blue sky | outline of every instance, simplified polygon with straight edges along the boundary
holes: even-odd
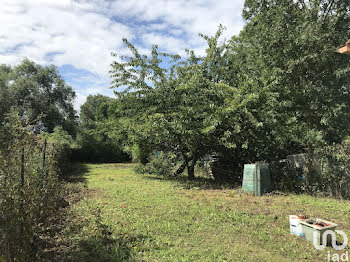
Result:
[[[241,16],[244,0],[107,0],[2,0],[0,12],[0,63],[15,65],[26,57],[42,65],[55,64],[58,68],[60,73],[69,85],[75,89],[77,96],[75,103],[76,110],[83,103],[88,95],[98,93],[113,96],[113,91],[108,88],[110,80],[108,72],[113,59],[109,53],[113,52],[122,55],[128,54],[128,50],[123,45],[121,38],[125,37],[130,41],[143,53],[147,54],[153,44],[157,44],[161,50],[173,53],[183,54],[186,48],[193,50],[198,54],[203,54],[205,47],[205,43],[197,34],[202,33],[212,36],[220,23],[227,27],[224,37],[228,39],[234,34],[238,34],[244,24]]]

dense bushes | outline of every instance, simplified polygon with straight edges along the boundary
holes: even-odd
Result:
[[[301,193],[302,192],[316,195],[327,196],[344,199],[350,199],[350,142],[344,142],[342,143],[323,147],[316,150],[314,159],[311,160],[311,168],[310,172],[306,172],[306,167],[307,159],[301,167],[297,168],[289,161],[285,160],[273,162],[269,164],[274,189],[280,191]]]
[[[175,160],[175,156],[162,152],[156,152],[155,154],[151,155],[151,156],[148,163],[144,164],[140,163],[135,167],[135,171],[138,173],[142,173],[155,174],[163,176],[169,176],[174,175],[176,165],[177,161]]]
[[[49,144],[48,148],[53,160],[53,167],[55,172],[58,176],[62,178],[71,171],[71,167],[72,149],[71,147],[73,142],[73,139],[62,127],[58,126],[53,131],[53,133],[47,135],[47,141]]]
[[[58,167],[61,166],[59,155],[63,154],[63,150],[58,150],[59,146],[53,142],[46,143],[45,138],[28,131],[28,126],[24,127],[23,123],[20,122],[17,114],[11,113],[2,125],[0,135],[0,238],[0,261],[2,257],[7,261],[37,261],[41,249],[45,244],[43,239],[49,234],[49,227],[48,222],[57,212],[62,203],[61,188],[61,184],[58,177]]]
[[[98,162],[106,163],[125,162],[130,160],[130,156],[124,152],[123,136],[118,133],[121,129],[117,123],[113,123],[111,118],[109,112],[114,101],[112,98],[101,95],[89,95],[85,103],[81,106],[80,113],[80,123],[76,140],[76,145],[72,152],[72,158],[74,161],[100,163]]]
[[[344,143],[326,147],[318,150],[317,154],[319,158],[321,171],[316,169],[314,172],[314,185],[316,186],[315,191],[317,193],[321,192],[325,195],[340,198],[346,199],[350,199],[350,142],[344,142]]]
[[[79,133],[77,141],[78,147],[72,149],[72,160],[74,161],[96,163],[107,163],[126,162],[130,160],[129,155],[122,150],[121,146],[116,144],[112,140],[105,137],[100,137],[96,135],[91,135],[84,133],[85,134]]]

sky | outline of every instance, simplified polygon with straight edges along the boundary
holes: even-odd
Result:
[[[198,34],[214,35],[220,23],[227,28],[223,37],[228,39],[233,35],[237,35],[244,25],[243,20],[241,16],[244,0],[75,0],[0,0],[0,64],[16,65],[26,57],[42,65],[54,64],[58,69],[60,74],[65,80],[76,92],[77,97],[74,105],[77,110],[89,94],[102,94],[114,97],[113,91],[109,89],[110,81],[109,75],[110,65],[113,59],[111,52],[121,55],[127,55],[128,51],[122,43],[122,38],[126,38],[138,48],[141,53],[148,53],[153,44],[157,44],[160,50],[175,54],[183,55],[186,48],[193,50],[199,55],[204,53],[207,44]]]

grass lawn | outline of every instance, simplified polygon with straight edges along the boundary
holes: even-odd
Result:
[[[139,175],[134,173],[131,164],[104,164],[92,165],[88,164],[80,180],[82,187],[86,188],[83,199],[70,206],[72,215],[62,237],[68,239],[71,253],[66,254],[66,259],[82,261],[247,261],[327,261],[328,251],[335,252],[331,247],[319,252],[304,239],[289,234],[288,215],[301,213],[330,220],[340,224],[339,229],[344,230],[350,238],[350,201],[344,201],[300,195],[274,195],[259,197],[242,194],[237,190],[225,188],[216,189],[209,183],[181,180],[171,180],[151,175]]]

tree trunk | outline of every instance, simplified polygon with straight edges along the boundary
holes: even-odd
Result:
[[[184,171],[186,169],[187,163],[185,162],[184,161],[176,171],[174,174],[176,176],[181,175]]]
[[[194,172],[195,166],[199,158],[198,157],[198,153],[195,153],[192,158],[191,165],[187,165],[188,174],[188,178],[191,180],[195,179],[194,178]]]
[[[194,165],[193,164],[187,167],[188,173],[188,177],[190,180],[194,180]]]

